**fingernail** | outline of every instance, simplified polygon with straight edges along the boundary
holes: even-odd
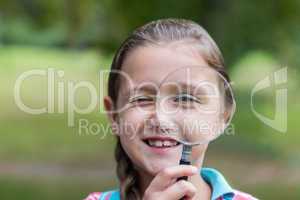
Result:
[[[192,167],[192,171],[193,173],[197,173],[198,172],[198,168],[193,166]]]

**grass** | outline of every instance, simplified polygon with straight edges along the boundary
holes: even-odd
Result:
[[[104,139],[102,139],[102,132],[97,132],[93,133],[83,131],[79,133],[79,124],[72,128],[67,126],[67,119],[64,117],[43,115],[45,116],[29,116],[11,119],[2,119],[1,132],[0,139],[2,144],[0,147],[0,156],[2,161],[26,160],[35,161],[49,161],[53,160],[62,161],[75,161],[79,157],[84,156],[86,160],[92,160],[111,155],[111,153],[103,154],[104,153],[98,154],[103,151],[112,152],[113,148],[113,137],[110,135]],[[99,122],[106,124],[106,123],[102,116],[98,116]],[[95,123],[95,117],[91,119],[85,116],[91,123]]]
[[[101,67],[106,68],[109,64],[109,58],[102,56],[99,52],[91,50],[85,51],[77,51],[71,50],[67,51],[56,49],[46,49],[35,47],[22,47],[11,46],[7,47],[0,47],[0,76],[2,84],[0,84],[0,101],[3,106],[0,115],[1,122],[0,127],[0,157],[2,161],[27,160],[35,161],[56,160],[68,160],[73,161],[84,154],[86,159],[92,160],[99,157],[98,152],[103,150],[112,151],[113,138],[109,137],[104,141],[100,139],[102,136],[100,131],[98,134],[86,133],[80,134],[79,121],[82,118],[89,120],[90,123],[96,123],[107,127],[107,122],[104,114],[100,112],[103,106],[99,96],[103,89],[99,89],[99,82],[98,72]],[[14,90],[15,82],[20,74],[26,71],[34,68],[45,69],[50,66],[57,70],[64,70],[64,77],[60,79],[56,76],[54,97],[55,103],[55,113],[51,114],[32,115],[23,112],[16,104],[14,97]],[[86,115],[75,114],[74,127],[69,127],[67,122],[69,116],[66,112],[68,103],[67,88],[67,81],[73,81],[78,82],[83,80],[91,82],[97,91],[98,99],[97,105],[92,112]],[[36,108],[47,106],[47,81],[45,77],[35,77],[31,79],[24,81],[21,88],[21,97],[23,102],[27,105]],[[79,89],[74,96],[74,103],[79,107],[85,107],[90,102],[88,90],[83,89]],[[64,113],[58,113],[57,85],[59,81],[65,85],[65,98],[62,104],[64,107]]]
[[[28,70],[34,68],[46,68],[51,67],[65,69],[76,70],[80,69],[86,72],[92,70],[96,70],[100,68],[105,69],[110,67],[111,57],[102,55],[100,51],[94,50],[68,50],[52,48],[48,48],[31,46],[0,46],[0,69],[7,73],[8,72],[12,72]]]
[[[248,187],[247,190],[249,193],[256,194],[257,198],[262,199],[267,199],[265,200],[272,199],[282,199],[293,200],[300,199],[300,197],[299,186],[294,184],[295,185],[286,185],[279,183],[274,183],[270,182],[272,183],[260,184],[256,184],[258,185]]]

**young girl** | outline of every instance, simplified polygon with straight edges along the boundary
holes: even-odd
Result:
[[[147,107],[155,101],[149,94],[154,94],[151,89],[139,91],[131,103],[132,98],[128,93],[129,82],[125,77],[129,77],[134,87],[146,81],[159,84],[167,74],[182,66],[208,66],[221,74],[230,82],[225,70],[223,58],[219,49],[213,40],[201,26],[192,21],[180,19],[163,19],[151,22],[137,29],[126,39],[117,52],[112,63],[108,86],[108,95],[103,99],[111,124],[115,127],[114,131],[117,138],[115,153],[117,164],[117,174],[119,181],[119,188],[111,191],[91,193],[85,200],[117,200],[121,199],[126,200],[177,200],[181,199],[206,200],[254,200],[255,198],[248,194],[233,189],[226,181],[222,174],[215,169],[202,167],[207,144],[197,146],[193,149],[192,158],[197,161],[191,165],[178,165],[182,150],[182,145],[175,145],[173,141],[162,134],[161,122],[156,112],[150,109],[138,110],[135,105]],[[156,135],[152,140],[152,145],[145,141],[144,131],[149,121]],[[134,125],[134,129],[124,129],[125,123]],[[177,179],[184,176],[189,177],[188,180]],[[124,106],[133,103],[130,107]]]

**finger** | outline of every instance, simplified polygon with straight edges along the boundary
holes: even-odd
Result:
[[[188,199],[192,199],[196,194],[196,190],[195,186],[191,183],[187,181],[183,180],[182,180],[175,183],[169,187],[163,192],[162,196],[166,198],[161,198],[164,199],[177,200],[182,198],[185,197]]]
[[[160,172],[159,173],[153,180],[150,185],[153,189],[158,190],[162,190],[169,186],[173,181],[180,177],[185,176],[190,176],[194,175],[198,173],[198,171],[197,167],[190,165],[177,165],[179,166],[175,166],[166,168]]]

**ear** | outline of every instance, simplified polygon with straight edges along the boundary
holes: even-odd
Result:
[[[233,104],[232,104],[229,106],[228,107],[223,114],[224,116],[224,122],[227,124],[233,117],[236,111],[236,107],[235,103]]]
[[[223,113],[224,123],[227,124],[229,122],[231,113],[229,110],[227,110]]]
[[[220,120],[221,126],[219,132],[222,133],[224,132],[227,127],[226,125],[228,125],[229,120],[230,122],[231,112],[233,112],[229,109],[227,109],[222,113],[220,113],[220,117],[221,121]]]
[[[117,135],[118,135],[117,126],[118,125],[117,120],[117,113],[115,111],[113,100],[109,97],[111,96],[105,96],[103,100],[104,105],[106,113],[111,125],[113,133]]]

